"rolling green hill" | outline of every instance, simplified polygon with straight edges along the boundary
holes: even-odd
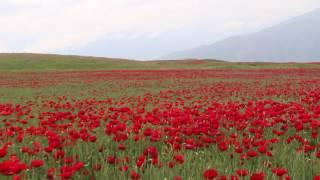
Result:
[[[121,59],[110,58],[94,57],[78,56],[64,55],[42,54],[14,53],[4,53],[0,55],[0,71],[5,72],[48,71],[68,71],[91,70],[102,70],[125,69],[130,69],[134,70],[143,69],[211,69],[242,69],[277,68],[309,68],[320,67],[320,64],[302,63],[250,63],[230,62],[214,60],[174,60],[170,61],[166,60],[150,61],[140,61]]]

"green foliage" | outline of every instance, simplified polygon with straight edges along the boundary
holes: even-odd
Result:
[[[137,61],[121,59],[93,57],[59,55],[37,54],[23,54],[0,54],[0,72],[14,72],[47,71],[66,71],[89,70],[99,70],[132,69],[258,69],[262,68],[266,69],[283,68],[307,68],[320,67],[320,64],[284,63],[236,63],[214,60],[176,60],[170,61],[166,60],[150,61]]]

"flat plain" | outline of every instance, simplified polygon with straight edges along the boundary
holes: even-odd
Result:
[[[0,54],[0,179],[106,179],[176,179],[320,179],[320,63],[236,63],[213,60],[149,61],[135,61],[92,57],[28,54]]]

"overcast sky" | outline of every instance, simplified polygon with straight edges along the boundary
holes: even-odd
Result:
[[[239,34],[258,30],[282,21],[291,17],[299,15],[320,7],[320,0],[0,0],[0,52],[33,52],[50,53],[83,47],[102,38],[107,40],[112,39],[128,40],[136,38],[140,36],[147,36],[151,38],[164,37],[164,34],[170,32],[188,32],[193,29],[193,33],[204,31],[212,36],[224,36],[223,32],[232,32],[232,34]],[[203,43],[207,43],[199,40],[191,46],[194,46]]]

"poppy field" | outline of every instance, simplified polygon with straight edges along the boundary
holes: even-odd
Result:
[[[262,69],[224,69],[136,70],[109,70],[45,72],[0,72],[0,179],[116,179],[191,180],[205,179],[230,180],[247,179],[254,180],[273,179],[320,180],[320,68],[312,68]]]

